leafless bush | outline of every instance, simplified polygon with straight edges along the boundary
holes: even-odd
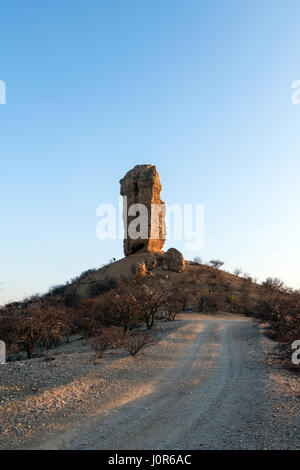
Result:
[[[37,347],[49,349],[55,344],[68,337],[71,331],[71,327],[69,314],[69,310],[62,307],[49,305],[45,300],[36,296],[17,303],[7,305],[0,314],[0,338],[6,342],[8,349],[8,354],[14,356],[18,355],[20,351],[25,351],[30,359]]]
[[[235,268],[233,272],[234,275],[238,277],[241,275],[242,271],[242,269],[240,268]]]
[[[178,311],[170,310],[166,309],[165,314],[166,312],[166,320],[169,321],[175,321],[176,317],[177,316],[179,312]]]
[[[254,315],[259,318],[267,322],[269,326],[267,330],[268,335],[272,335],[273,339],[281,342],[280,356],[289,368],[293,367],[294,371],[300,371],[300,367],[292,365],[291,360],[291,346],[294,341],[300,339],[300,292],[285,288],[281,280],[269,278],[264,285],[261,295],[254,310]]]
[[[54,344],[62,340],[65,334],[68,334],[69,330],[69,326],[64,317],[64,310],[49,306],[37,304],[28,308],[25,316],[19,320],[15,327],[15,335],[14,342],[23,350],[27,352],[27,358],[31,358],[37,346],[45,347],[46,349],[50,349]]]
[[[218,269],[224,265],[224,262],[220,260],[214,259],[213,259],[209,261],[209,263],[213,268]]]
[[[105,329],[101,329],[103,330],[96,335],[96,336],[89,338],[86,339],[87,342],[95,352],[98,358],[102,358],[105,352],[109,345],[111,345],[111,338],[108,331]]]
[[[165,298],[164,306],[166,318],[167,321],[175,321],[177,315],[182,309],[182,298],[184,294],[184,290],[180,287],[177,285],[173,285],[175,286],[171,286]]]
[[[84,337],[91,337],[96,336],[101,331],[102,327],[108,325],[106,324],[110,322],[110,318],[105,318],[105,303],[101,295],[99,298],[90,299],[82,300],[75,310],[73,310],[73,332],[80,334]]]
[[[159,283],[156,285],[148,285],[145,283],[139,285],[136,294],[136,300],[139,307],[147,328],[150,329],[154,326],[157,314],[160,309],[164,307],[169,298],[170,289],[166,289]]]
[[[16,327],[18,323],[22,318],[16,306],[11,307],[3,308],[0,314],[0,339],[6,343],[6,347],[14,353],[18,352],[17,351],[14,343],[16,338]]]
[[[125,336],[123,340],[123,347],[133,356],[134,356],[143,348],[147,345],[149,345],[152,341],[151,335],[148,333],[140,333],[138,334]]]
[[[115,325],[121,327],[124,333],[136,327],[142,322],[143,314],[143,304],[139,296],[140,290],[135,281],[123,281],[120,285],[108,293],[108,297],[110,304],[108,308],[115,320]]]
[[[262,282],[262,285],[266,290],[271,291],[283,292],[285,289],[285,287],[284,282],[277,278],[268,277],[265,281]]]

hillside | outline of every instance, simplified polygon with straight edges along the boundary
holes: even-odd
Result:
[[[133,254],[111,263],[97,270],[87,271],[74,280],[64,288],[59,286],[53,289],[53,293],[63,291],[63,295],[72,297],[89,298],[109,287],[114,281],[133,280],[136,276],[132,269],[132,267],[144,262],[148,270],[144,277],[145,282],[150,283],[155,280],[159,280],[166,286],[169,284],[175,284],[182,288],[182,294],[187,293],[189,307],[195,307],[196,297],[199,292],[197,290],[206,288],[213,293],[215,289],[226,297],[236,296],[240,300],[247,289],[250,299],[255,300],[259,295],[261,286],[243,278],[221,270],[218,270],[205,264],[198,264],[192,261],[186,261],[184,271],[180,272],[175,272],[166,268],[161,263],[162,254],[156,253],[148,253],[139,253]],[[152,269],[153,260],[156,260],[156,266]]]

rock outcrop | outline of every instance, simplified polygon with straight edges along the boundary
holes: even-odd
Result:
[[[148,257],[145,261],[146,267],[148,271],[151,271],[157,267],[158,261],[154,254],[151,256],[150,254]]]
[[[183,272],[185,269],[185,261],[183,256],[180,251],[174,248],[170,248],[165,254],[163,258],[163,267],[172,271],[177,272]]]
[[[138,262],[131,265],[131,271],[134,275],[142,277],[146,276],[148,272],[145,262]]]
[[[165,206],[160,197],[161,185],[158,173],[155,166],[151,165],[137,165],[126,174],[124,178],[120,180],[121,189],[120,193],[124,198],[123,216],[125,237],[124,240],[124,254],[127,256],[139,252],[160,252],[164,246],[166,234],[164,215],[165,217]]]

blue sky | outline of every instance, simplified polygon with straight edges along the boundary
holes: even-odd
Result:
[[[300,79],[300,3],[293,0],[228,1],[172,0],[55,0],[50,2],[12,0],[1,3],[1,30],[0,80],[5,80],[7,88],[7,105],[0,105],[1,210],[0,280],[3,281],[0,302],[47,290],[52,285],[66,281],[86,269],[99,266],[112,257],[122,258],[121,240],[101,241],[96,238],[96,208],[102,202],[118,204],[119,180],[136,163],[156,163],[163,186],[162,198],[169,203],[202,203],[205,207],[205,246],[198,252],[186,252],[183,242],[167,243],[182,250],[188,259],[198,255],[205,259],[222,258],[228,271],[239,265],[247,272],[263,280],[267,275],[277,276],[293,287],[299,288],[300,188],[300,107],[291,103],[291,82]]]

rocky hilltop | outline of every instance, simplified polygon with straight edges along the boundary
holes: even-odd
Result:
[[[165,214],[165,205],[160,196],[162,185],[155,165],[146,164],[137,165],[127,173],[120,181],[120,193],[124,197],[123,216],[125,237],[123,243],[125,257],[97,270],[91,270],[79,277],[66,288],[65,294],[73,296],[74,292],[81,297],[89,297],[93,291],[97,291],[97,287],[103,283],[117,280],[132,279],[137,276],[170,279],[185,271],[186,263],[182,254],[176,248],[171,248],[165,252],[162,250],[166,239]],[[147,236],[143,237],[142,234],[132,239],[129,228],[131,224],[135,224],[139,233],[140,210],[135,205],[143,205],[146,209],[147,216],[146,221]]]

